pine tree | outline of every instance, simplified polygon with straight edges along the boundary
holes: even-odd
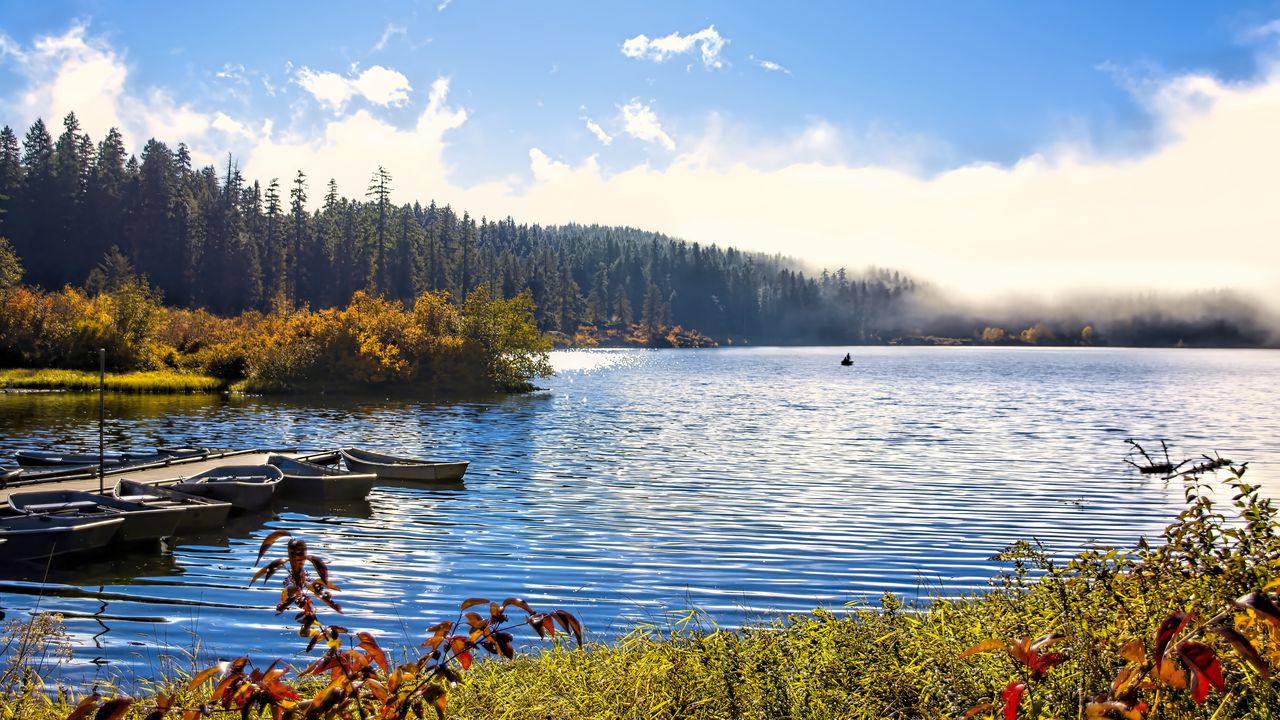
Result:
[[[384,290],[386,283],[386,232],[388,224],[388,215],[391,175],[380,165],[372,177],[365,197],[372,197],[376,205],[377,216],[376,225],[376,242],[369,287],[376,292]]]

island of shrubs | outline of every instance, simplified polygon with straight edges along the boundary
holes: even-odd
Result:
[[[357,291],[345,308],[315,310],[280,302],[268,312],[251,311],[227,318],[204,310],[166,307],[158,291],[126,266],[96,273],[83,288],[67,286],[53,292],[18,284],[0,285],[0,368],[0,387],[97,389],[98,349],[105,349],[113,390],[167,392],[231,389],[252,392],[355,389],[373,386],[402,385],[428,390],[469,391],[517,391],[530,389],[532,378],[552,372],[546,353],[551,344],[535,327],[533,300],[528,292],[504,300],[480,285],[457,303],[443,291],[421,293],[410,305]]]

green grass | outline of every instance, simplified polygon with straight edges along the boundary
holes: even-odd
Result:
[[[125,373],[108,373],[104,381],[107,391],[127,393],[215,393],[226,389],[226,382],[210,376],[163,370]],[[0,389],[86,391],[97,391],[99,387],[99,375],[95,372],[53,369],[0,369]]]

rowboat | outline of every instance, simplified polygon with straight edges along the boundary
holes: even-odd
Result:
[[[181,478],[171,487],[179,492],[211,498],[230,503],[234,511],[260,510],[269,506],[275,491],[284,476],[279,469],[270,465],[230,465],[213,468],[187,478]]]
[[[283,456],[273,454],[268,456],[267,463],[282,470],[283,478],[277,491],[281,496],[296,497],[308,500],[345,500],[364,499],[378,480],[377,474],[349,472]]]
[[[52,557],[93,550],[107,546],[125,521],[120,517],[89,517],[85,516],[29,515],[17,512],[7,507],[0,507],[0,540],[5,541],[0,551],[0,560],[9,561],[36,559],[47,559]]]
[[[224,527],[232,507],[231,503],[179,492],[170,488],[156,485],[151,485],[128,479],[121,479],[116,484],[112,491],[114,497],[154,508],[176,508],[181,510],[181,516],[177,530],[178,534],[192,533]]]
[[[116,541],[125,543],[144,542],[174,535],[182,516],[181,510],[174,508],[151,508],[139,503],[85,491],[71,490],[45,490],[13,493],[8,499],[9,506],[15,511],[31,515],[45,515],[102,518],[121,518],[125,521],[120,525]]]
[[[20,468],[10,468],[0,467],[0,487],[2,487],[8,482],[16,479],[21,475],[22,471]]]
[[[102,455],[103,464],[110,465],[161,463],[177,459],[199,457],[209,452],[200,448],[175,447],[173,448],[160,448],[153,452],[107,452]],[[20,465],[31,467],[72,466],[99,465],[99,455],[95,453],[71,453],[56,451],[20,450],[13,455]]]
[[[461,481],[470,462],[440,462],[394,456],[353,448],[344,448],[339,451],[349,470],[360,473],[374,473],[381,479],[417,481]]]

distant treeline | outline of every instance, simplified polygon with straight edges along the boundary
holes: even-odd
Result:
[[[990,322],[982,318],[958,318],[944,303],[924,303],[917,282],[896,272],[879,270],[806,272],[792,259],[692,243],[632,228],[574,225],[544,226],[475,217],[435,203],[395,205],[389,201],[394,179],[380,167],[357,198],[344,197],[332,179],[319,190],[301,170],[292,178],[248,181],[229,158],[226,166],[194,168],[185,144],[172,148],[152,138],[135,158],[114,128],[96,144],[69,113],[56,139],[41,119],[32,124],[21,141],[9,126],[0,131],[0,237],[8,237],[25,270],[24,283],[54,289],[70,284],[93,291],[102,284],[100,264],[122,254],[172,306],[206,309],[220,315],[301,307],[344,307],[357,291],[407,303],[427,292],[445,291],[456,303],[483,284],[503,299],[531,291],[538,327],[586,342],[677,343],[692,332],[730,343],[875,343],[939,334],[980,342]],[[1075,327],[1053,334],[1055,342],[1079,343],[1083,326],[1094,325],[1087,342],[1121,344],[1215,344],[1210,338],[1231,338],[1234,345],[1266,342],[1248,331],[1209,325],[1210,334],[1200,337],[1198,327],[1104,324],[1085,318]],[[1021,338],[1026,327],[1006,328],[1006,337]],[[318,209],[310,210],[316,192],[323,193]]]

